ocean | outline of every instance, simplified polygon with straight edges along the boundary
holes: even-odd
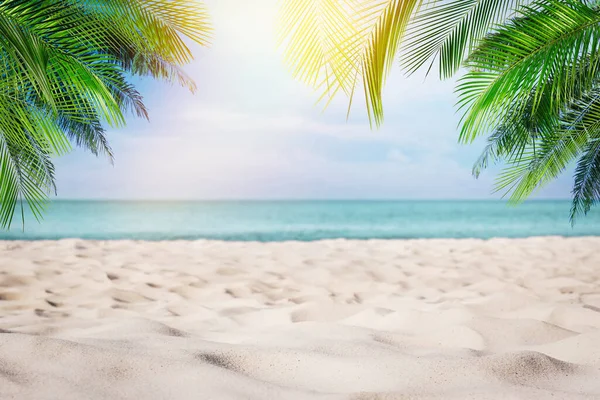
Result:
[[[509,206],[504,201],[225,201],[185,202],[95,201],[55,201],[51,203],[43,221],[39,223],[32,217],[27,217],[24,232],[20,220],[16,218],[10,231],[0,231],[0,240],[42,240],[72,238],[108,240],[124,239],[147,240],[178,240],[211,239],[238,241],[307,241],[338,238],[367,239],[430,238],[464,238],[523,237],[552,235],[569,236],[600,236],[600,210],[594,210],[586,217],[580,218],[574,229],[569,223],[570,201],[530,201],[517,207]]]

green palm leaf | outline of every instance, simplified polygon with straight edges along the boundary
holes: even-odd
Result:
[[[497,179],[496,190],[504,192],[514,204],[520,202],[564,172],[570,164],[579,158],[571,218],[573,222],[577,213],[587,212],[598,199],[593,189],[593,168],[589,165],[593,160],[590,144],[598,139],[600,131],[600,59],[598,40],[600,36],[600,16],[597,10],[581,2],[550,0],[537,2],[524,10],[523,16],[515,19],[482,41],[470,58],[471,71],[467,74],[459,87],[462,104],[470,107],[465,117],[462,140],[469,141],[488,128],[494,129],[487,147],[473,169],[476,176],[491,162],[505,161],[507,166]]]
[[[18,200],[26,200],[34,215],[39,218],[48,193],[54,186],[54,168],[49,158],[49,154],[59,154],[69,148],[69,144],[57,125],[46,114],[10,97],[0,95],[0,163],[0,203],[0,224],[9,228]],[[23,205],[21,201],[21,215],[23,215]]]
[[[127,80],[128,75],[146,75],[178,82],[193,90],[195,85],[180,68],[193,59],[191,52],[183,40],[184,35],[202,45],[207,44],[211,31],[206,10],[200,3],[190,0],[7,0],[0,3],[0,129],[0,226],[9,227],[17,202],[26,202],[36,218],[40,218],[47,196],[54,187],[54,171],[51,156],[63,154],[70,149],[70,141],[97,154],[113,156],[102,125],[120,126],[125,123],[125,112],[148,118],[141,96]]]
[[[519,202],[560,175],[568,166],[572,162],[581,156],[589,144],[600,139],[600,89],[595,89],[574,103],[561,114],[561,127],[554,132],[540,137],[533,145],[537,143],[537,147],[530,145],[526,153],[522,156],[509,159],[509,167],[500,175],[498,189],[511,191],[511,202]],[[571,218],[574,222],[576,212],[588,212],[589,208],[575,206],[580,203],[593,204],[595,200],[593,197],[586,197],[587,191],[574,191],[573,213]],[[579,162],[580,168],[584,168],[586,158],[581,158]],[[574,195],[579,192],[579,196]]]
[[[460,108],[465,109],[465,115],[462,121],[460,140],[470,142],[478,135],[496,128],[511,114],[524,112],[529,103],[532,107],[532,112],[536,112],[544,93],[550,93],[550,104],[556,111],[567,101],[573,98],[576,80],[579,90],[589,89],[593,86],[594,73],[600,54],[600,14],[592,8],[577,0],[547,0],[537,2],[523,10],[523,16],[512,20],[493,34],[485,38],[469,58],[468,64],[470,71],[461,80],[457,88]],[[579,60],[586,57],[590,60],[588,69],[576,67]]]
[[[600,202],[600,137],[597,137],[589,142],[578,163],[575,173],[575,181],[573,191],[573,201],[571,211],[571,222],[575,222],[577,215],[589,212],[592,206]]]
[[[413,73],[430,60],[429,70],[437,57],[439,64],[440,77],[444,79],[453,76],[458,70],[464,60],[494,25],[503,22],[515,13],[526,0],[466,0],[445,2],[437,0],[429,0],[421,9],[412,21],[407,31],[402,57],[403,66],[407,72]]]

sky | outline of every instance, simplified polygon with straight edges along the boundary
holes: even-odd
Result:
[[[492,193],[496,168],[476,179],[471,176],[471,168],[484,144],[483,139],[472,145],[459,145],[453,80],[440,82],[434,74],[425,79],[422,74],[406,78],[398,66],[393,70],[384,93],[385,119],[383,128],[370,130],[363,103],[358,102],[346,121],[347,100],[339,96],[325,111],[316,92],[291,77],[276,46],[275,23],[278,0],[207,0],[215,30],[210,49],[192,45],[195,61],[184,69],[198,84],[198,92],[192,95],[187,89],[148,79],[134,79],[150,111],[150,122],[130,116],[126,128],[108,130],[108,137],[115,154],[115,164],[80,150],[56,160],[58,197],[66,199],[484,199],[501,197]],[[539,198],[569,198],[572,182],[568,171],[563,177],[539,193]]]

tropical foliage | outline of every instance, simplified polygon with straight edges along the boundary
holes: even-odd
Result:
[[[211,31],[205,8],[195,0],[1,0],[0,8],[0,226],[9,227],[19,203],[23,219],[25,202],[36,217],[40,217],[48,195],[55,188],[54,169],[51,157],[69,152],[73,143],[95,153],[113,157],[105,133],[105,126],[117,127],[123,125],[128,112],[147,119],[148,115],[140,94],[129,81],[130,76],[144,75],[176,82],[194,90],[195,84],[180,68],[192,59],[191,51],[183,40],[184,36],[202,45],[207,44]]]
[[[280,40],[285,52],[285,59],[295,75],[318,89],[322,98],[330,99],[340,91],[349,97],[351,103],[358,90],[364,92],[369,118],[378,127],[383,121],[382,91],[391,66],[398,58],[404,71],[410,74],[421,68],[431,69],[436,63],[441,79],[460,74],[457,89],[459,108],[463,114],[460,129],[460,142],[469,143],[479,136],[487,135],[489,144],[473,169],[476,176],[491,163],[504,162],[505,168],[498,178],[497,189],[506,193],[513,202],[519,202],[559,175],[572,163],[576,162],[571,219],[587,211],[600,200],[600,14],[597,1],[572,0],[286,0],[281,12]]]

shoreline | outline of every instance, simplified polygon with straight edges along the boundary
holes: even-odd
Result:
[[[185,239],[159,239],[155,240],[143,239],[118,238],[114,239],[103,239],[72,237],[68,237],[52,239],[34,239],[9,238],[0,239],[0,244],[20,242],[26,243],[33,242],[45,242],[49,243],[67,241],[98,242],[121,242],[148,243],[166,243],[189,242],[208,242],[236,244],[250,243],[254,244],[301,243],[311,243],[343,241],[356,242],[400,242],[423,241],[492,241],[499,240],[518,241],[523,240],[564,239],[568,240],[575,239],[593,239],[600,238],[600,235],[592,235],[567,236],[563,235],[539,235],[518,237],[502,236],[498,236],[486,238],[474,237],[423,237],[401,238],[351,238],[346,237],[313,239],[305,240],[269,240],[265,241],[251,240],[236,240],[207,238]]]

